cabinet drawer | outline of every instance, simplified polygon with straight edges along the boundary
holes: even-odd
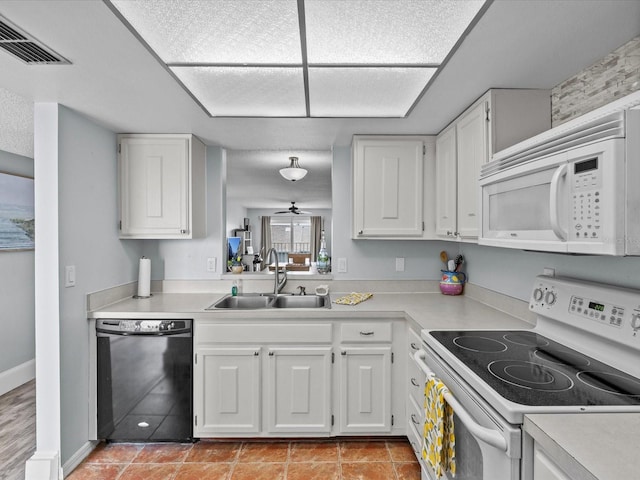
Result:
[[[413,398],[417,405],[423,405],[424,401],[424,392],[426,381],[426,376],[418,366],[411,358],[408,363],[407,379],[410,398]]]
[[[407,350],[411,356],[418,350],[419,350],[421,346],[422,340],[420,336],[420,333],[415,331],[411,329],[408,329],[407,342],[408,349]]]
[[[237,344],[248,343],[268,343],[272,344],[295,343],[315,344],[332,342],[332,327],[331,323],[313,324],[285,324],[262,323],[258,324],[202,324],[197,326],[195,337],[196,345],[212,343],[233,343]]]
[[[424,428],[425,418],[426,420],[424,408],[419,405],[411,398],[407,404],[407,424],[413,426],[419,433],[423,432]]]
[[[341,328],[341,337],[340,339],[342,343],[359,343],[388,342],[392,342],[392,324],[388,322],[384,322],[382,323],[344,323]]]

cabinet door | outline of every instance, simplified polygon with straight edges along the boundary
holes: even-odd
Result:
[[[457,167],[456,144],[456,128],[450,128],[437,137],[436,143],[436,198],[435,202],[436,210],[436,234],[441,236],[454,237],[455,235],[457,223]]]
[[[348,347],[341,350],[340,406],[340,433],[376,432],[383,433],[391,431],[391,347],[376,347],[362,348]]]
[[[177,238],[183,237],[187,238],[189,234],[189,197],[190,193],[189,156],[189,140],[182,138],[121,138],[120,143],[120,158],[121,237],[160,238],[172,237]]]
[[[331,347],[326,347],[303,348],[269,348],[269,375],[267,385],[268,432],[328,433],[331,431]]]
[[[487,143],[488,127],[487,113],[488,103],[485,101],[480,103],[459,120],[456,127],[458,164],[458,190],[457,231],[461,237],[477,237],[479,229],[479,219],[478,208],[480,191],[478,182],[481,166],[488,161],[488,148]]]
[[[533,480],[571,480],[571,478],[562,471],[540,446],[536,443],[534,446],[534,457]]]
[[[423,170],[424,166],[423,153],[423,142],[418,140],[388,139],[390,140],[356,140],[354,144],[354,238],[379,237],[421,237],[423,230]]]
[[[197,350],[194,372],[194,410],[195,414],[194,437],[204,437],[222,433],[258,433],[260,429],[260,411],[261,401],[260,378],[260,347],[253,348],[202,348]]]

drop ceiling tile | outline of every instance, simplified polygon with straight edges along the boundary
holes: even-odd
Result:
[[[302,64],[301,44],[296,0],[180,0],[110,0],[113,4],[162,60],[168,64],[182,63],[281,64]]]
[[[353,68],[309,68],[309,81],[310,115],[314,117],[404,117],[435,71],[433,68],[383,68],[355,67]]]
[[[302,67],[169,67],[185,86],[202,104],[209,113],[214,116],[289,117],[306,116],[306,110]]]
[[[305,0],[305,13],[308,60],[310,64],[359,64],[363,63],[384,64],[437,64],[441,63],[483,5],[485,0],[353,0],[345,1]]]

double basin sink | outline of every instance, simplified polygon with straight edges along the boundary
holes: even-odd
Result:
[[[251,310],[256,309],[285,308],[331,308],[331,303],[329,295],[322,296],[316,295],[266,294],[242,294],[244,295],[233,296],[227,295],[206,309],[208,310],[219,309],[229,309],[238,310],[242,309]]]

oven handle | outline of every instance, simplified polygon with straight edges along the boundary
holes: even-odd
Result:
[[[507,452],[507,441],[498,431],[489,429],[478,424],[450,392],[444,393],[444,398],[451,407],[458,417],[474,437],[502,451]],[[434,378],[437,376],[431,370],[425,362],[426,354],[422,349],[414,353],[415,360],[423,372],[430,378]]]

